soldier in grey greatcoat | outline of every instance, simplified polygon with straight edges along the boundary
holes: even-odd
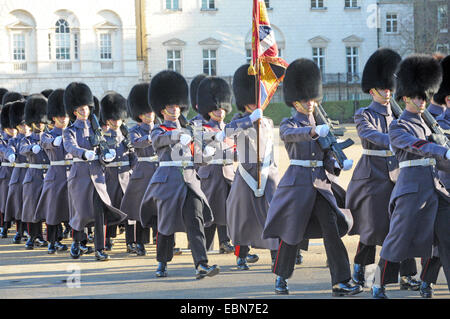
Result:
[[[110,92],[102,98],[101,103],[100,116],[102,120],[107,126],[108,130],[104,135],[110,149],[114,150],[116,155],[113,161],[105,164],[105,176],[108,193],[111,200],[112,206],[120,208],[123,197],[129,183],[132,172],[132,168],[136,165],[136,157],[134,153],[134,149],[128,139],[128,130],[125,126],[125,136],[122,131],[122,126],[127,117],[127,100],[121,95],[115,92]],[[112,244],[111,238],[116,236],[117,225],[113,225],[107,230],[105,248],[107,250],[111,250]]]
[[[439,238],[439,233],[435,229],[435,222],[438,229],[437,216],[447,216],[450,212],[450,199],[449,194],[438,179],[436,168],[450,171],[450,150],[446,147],[434,142],[440,142],[439,136],[434,135],[422,119],[421,114],[425,108],[427,99],[431,97],[439,88],[442,77],[442,70],[438,62],[430,56],[417,54],[408,57],[401,62],[397,71],[396,90],[397,99],[403,99],[406,107],[399,119],[392,121],[389,130],[389,140],[399,162],[400,172],[390,198],[389,211],[391,216],[389,232],[386,237],[382,247],[374,283],[372,287],[372,297],[377,298],[387,298],[384,285],[398,282],[398,273],[401,261],[415,257],[430,258],[432,254],[432,247],[435,234],[440,245],[445,244],[448,230],[443,234],[444,238]]]
[[[162,71],[154,76],[150,84],[149,95],[151,107],[160,118],[164,118],[164,122],[152,130],[151,139],[160,161],[159,166],[152,177],[141,206],[141,221],[144,227],[149,226],[147,208],[156,205],[158,217],[157,257],[159,263],[156,274],[159,278],[167,276],[167,262],[171,261],[173,254],[174,236],[176,232],[186,232],[189,241],[196,270],[196,278],[200,279],[206,276],[213,276],[219,273],[218,265],[209,266],[205,244],[204,226],[208,226],[214,220],[205,195],[201,189],[200,181],[194,168],[194,158],[199,155],[203,159],[203,147],[197,142],[193,143],[191,131],[182,128],[178,119],[182,111],[188,107],[188,84],[182,75],[173,71]]]
[[[235,247],[235,253],[237,260],[237,270],[249,270],[248,263],[259,261],[259,256],[255,254],[249,254],[250,246],[257,248],[263,248],[271,250],[272,263],[274,261],[278,244],[278,239],[261,239],[270,203],[278,183],[278,169],[274,159],[273,120],[263,116],[263,108],[257,108],[255,89],[255,76],[248,74],[249,63],[239,67],[235,72],[233,78],[233,90],[238,110],[242,112],[234,116],[231,122],[227,124],[222,132],[217,133],[216,139],[221,143],[226,137],[235,139],[239,165],[226,203],[227,211],[227,223],[232,241]],[[261,182],[258,186],[257,161],[257,143],[260,145]],[[260,119],[260,129],[259,141],[257,140],[256,125]]]
[[[354,223],[349,235],[359,235],[360,238],[355,256],[352,278],[355,283],[364,286],[365,282],[365,266],[375,263],[376,245],[381,246],[389,230],[389,200],[399,172],[397,159],[389,148],[388,128],[394,118],[389,101],[393,94],[395,88],[394,73],[401,60],[400,55],[391,49],[382,48],[374,52],[368,60],[364,68],[361,85],[363,92],[371,95],[373,100],[369,106],[358,110],[353,118],[363,147],[362,156],[356,166],[347,190],[346,207],[351,210]],[[416,262],[413,257],[401,262],[400,272],[401,280],[400,285],[402,289],[418,290],[420,283],[412,277],[417,274]]]
[[[311,59],[297,59],[288,66],[283,85],[284,100],[287,105],[296,109],[296,113],[293,117],[283,120],[280,126],[280,138],[284,141],[290,160],[290,166],[281,180],[271,202],[264,229],[263,238],[278,238],[280,242],[273,271],[277,276],[275,286],[275,292],[279,294],[288,294],[287,280],[293,273],[298,245],[305,239],[316,238],[323,238],[331,275],[332,289],[333,296],[353,295],[363,291],[359,285],[354,286],[350,284],[351,275],[349,261],[346,249],[340,237],[344,236],[352,226],[352,219],[349,210],[339,208],[331,187],[331,182],[326,175],[325,170],[338,177],[341,169],[329,150],[322,150],[317,139],[327,136],[330,128],[326,123],[316,123],[313,113],[317,103],[322,97],[322,87],[320,69]],[[345,160],[343,170],[351,169],[353,161]]]
[[[192,79],[192,80],[189,87],[190,97],[191,106],[193,110],[197,113],[190,121],[190,124],[192,124],[196,121],[201,123],[202,124],[206,123],[205,119],[199,111],[198,108],[197,96],[197,92],[200,82],[208,76],[205,74],[200,74],[196,76]]]
[[[127,248],[127,252],[140,255],[144,255],[145,249],[145,244],[149,242],[150,232],[150,227],[144,228],[142,225],[140,215],[140,209],[143,197],[152,177],[158,166],[158,156],[153,148],[150,134],[154,126],[155,114],[150,107],[148,99],[149,83],[141,83],[134,85],[129,94],[127,101],[128,110],[131,118],[138,123],[129,130],[130,140],[135,150],[137,157],[137,163],[134,168],[120,206],[122,211],[127,214],[128,218],[126,225],[125,233]],[[157,219],[156,206],[151,209],[146,210],[146,218],[153,231],[153,237],[156,238],[157,229],[156,222]]]
[[[445,105],[442,105],[436,102],[434,97],[435,96],[431,97],[429,106],[427,108],[431,115],[436,118],[437,117],[443,113],[445,112]],[[432,55],[436,60],[440,62],[445,56],[439,53],[436,53]]]
[[[120,224],[127,216],[117,208],[113,207],[106,188],[105,177],[100,160],[105,163],[112,161],[116,155],[108,149],[104,148],[104,153],[99,150],[99,142],[94,133],[89,116],[94,106],[93,96],[88,86],[83,83],[73,82],[64,91],[64,105],[68,114],[74,114],[76,118],[75,122],[63,131],[63,143],[65,150],[73,156],[73,163],[68,178],[68,187],[73,213],[70,217],[70,225],[73,230],[73,241],[71,249],[71,258],[80,258],[80,241],[84,240],[83,229],[94,224],[95,258],[101,261],[108,260],[109,256],[104,251],[105,234],[104,226]]]
[[[30,236],[25,246],[26,249],[33,249],[36,239],[39,245],[47,245],[47,242],[43,242],[42,229],[42,220],[35,218],[36,208],[40,197],[44,182],[44,176],[48,169],[50,162],[47,155],[43,150],[40,144],[42,135],[46,127],[47,119],[47,99],[41,94],[32,94],[26,101],[24,114],[25,124],[31,128],[31,134],[24,137],[19,144],[19,153],[27,158],[28,168],[22,183],[22,201],[23,201],[21,222],[27,222],[27,230]]]
[[[216,229],[217,229],[219,242],[219,253],[229,253],[234,252],[234,248],[230,243],[228,232],[226,212],[226,201],[230,191],[231,185],[235,175],[233,165],[235,154],[235,148],[234,141],[230,139],[224,140],[226,141],[209,143],[208,145],[215,148],[216,152],[209,164],[198,167],[198,174],[201,180],[201,187],[207,198],[212,210],[214,217],[214,223],[209,227],[205,227],[206,245],[208,250],[212,245]],[[223,79],[216,77],[207,77],[199,84],[197,94],[198,111],[205,120],[203,127],[205,131],[213,135],[225,128],[224,117],[232,111],[231,101],[232,97],[231,89],[228,83]]]
[[[48,120],[53,122],[53,129],[47,131],[42,134],[40,144],[50,161],[50,166],[45,177],[41,194],[36,209],[34,219],[45,221],[47,229],[48,253],[53,254],[57,251],[66,251],[68,247],[60,242],[63,236],[62,229],[62,223],[68,223],[70,211],[69,199],[67,187],[67,178],[71,165],[72,156],[65,151],[62,142],[63,138],[62,133],[69,123],[69,117],[65,110],[63,101],[64,89],[56,89],[48,96],[47,113]]]

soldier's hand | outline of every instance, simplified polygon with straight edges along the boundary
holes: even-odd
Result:
[[[87,160],[91,161],[94,160],[95,156],[95,152],[90,150],[87,150],[83,155],[86,159]]]
[[[224,131],[220,131],[216,133],[214,137],[215,140],[220,143],[224,141],[225,137],[225,133]]]
[[[180,137],[180,143],[185,146],[191,142],[192,141],[192,137],[190,135],[186,134],[181,134]]]
[[[11,154],[8,156],[8,160],[10,163],[14,163],[16,159],[16,158],[15,154]]]
[[[347,160],[344,160],[343,165],[343,170],[346,171],[351,169],[353,165],[353,160],[349,159],[345,159]]]
[[[328,125],[326,124],[322,124],[324,125],[317,125],[315,128],[315,132],[321,137],[326,137],[328,134],[330,129]]]
[[[215,148],[211,146],[207,145],[204,149],[203,155],[206,157],[209,157],[214,155],[215,153]]]
[[[55,147],[59,147],[62,143],[62,136],[58,136],[53,140],[53,144]]]
[[[148,135],[147,136],[148,141],[152,142],[150,141],[152,141],[151,136],[150,134]]]
[[[258,108],[254,110],[250,116],[250,120],[253,122],[258,121],[256,120],[262,119],[263,115],[263,113],[262,109]]]
[[[37,154],[41,151],[41,147],[38,145],[34,145],[32,148],[32,152],[35,154]]]
[[[446,137],[444,134],[438,134],[432,133],[430,137],[431,140],[435,143],[439,145],[446,145],[447,138]]]
[[[108,153],[106,153],[103,158],[104,161],[107,162],[111,162],[113,161],[115,157],[114,154]]]

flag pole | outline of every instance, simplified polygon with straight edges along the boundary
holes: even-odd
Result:
[[[254,47],[255,60],[253,61],[256,67],[255,86],[256,107],[259,109],[261,108],[260,93],[260,69],[259,46],[259,23],[260,13],[259,0],[254,0],[254,24],[255,30],[254,30],[256,38],[253,43]],[[261,186],[261,172],[260,149],[260,131],[261,119],[258,119],[256,128],[257,148],[257,184],[258,190]]]

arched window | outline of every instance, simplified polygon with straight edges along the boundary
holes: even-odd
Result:
[[[55,35],[55,39],[56,59],[59,60],[70,60],[70,50],[71,44],[70,33],[70,29],[69,25],[67,21],[63,19],[59,19],[56,23]]]

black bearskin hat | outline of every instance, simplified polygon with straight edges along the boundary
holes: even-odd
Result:
[[[92,93],[90,89],[86,84],[79,82],[71,82],[66,88],[64,94],[64,105],[67,113],[72,117],[74,112],[80,106],[88,105],[91,109],[94,108],[94,98]]]
[[[64,106],[64,89],[56,89],[50,94],[48,98],[47,111],[47,116],[49,120],[49,121],[53,121],[53,117],[63,117],[68,116]]]
[[[121,94],[114,92],[110,92],[103,97],[101,101],[101,106],[100,111],[102,120],[105,124],[107,120],[117,120],[121,119],[124,120],[128,117],[127,110],[127,101]]]
[[[208,113],[221,108],[225,110],[228,115],[232,110],[231,102],[232,96],[231,89],[228,83],[224,79],[217,77],[207,77],[201,81],[198,87],[197,94],[198,112],[207,120],[211,119]]]
[[[364,93],[368,93],[372,88],[395,90],[395,85],[394,74],[401,60],[400,54],[388,48],[381,48],[374,52],[369,58],[364,68],[362,76],[361,86]]]
[[[154,76],[150,84],[149,91],[149,98],[150,104],[155,113],[160,117],[163,117],[161,112],[167,105],[179,105],[182,112],[187,110],[189,107],[188,101],[189,93],[188,85],[184,77],[180,74],[174,71],[168,70],[160,72]]]
[[[47,99],[44,95],[40,94],[32,94],[27,100],[25,105],[24,118],[25,122],[29,127],[33,123],[48,123],[47,112]]]
[[[48,89],[44,90],[40,93],[43,95],[48,99],[48,98],[54,90],[52,89]]]
[[[397,71],[396,72],[396,97],[398,101],[403,97],[419,97],[425,100],[430,99],[438,91],[442,78],[442,70],[439,62],[430,55],[420,54],[413,54],[406,58],[400,63]]]
[[[2,103],[3,97],[8,91],[8,90],[4,88],[0,88],[0,104],[4,105]]]
[[[198,114],[197,103],[198,105],[197,98],[197,93],[198,87],[201,81],[207,77],[207,75],[205,74],[200,74],[195,77],[192,80],[190,84],[190,96],[191,106],[195,112],[196,111]]]
[[[149,87],[150,87],[149,83],[140,83],[133,86],[128,96],[127,103],[128,111],[132,119],[138,122],[142,122],[139,116],[153,111],[149,103]]]
[[[255,81],[256,80],[254,75],[249,75],[248,72],[249,64],[244,64],[237,69],[234,74],[233,79],[232,85],[237,107],[239,111],[245,112],[245,106],[251,104],[256,104]]]
[[[2,111],[0,115],[0,121],[1,127],[2,129],[11,128],[9,118],[9,113],[12,103],[10,102],[3,106]]]
[[[305,101],[313,99],[320,100],[322,99],[322,79],[320,70],[316,63],[311,60],[305,58],[301,58],[294,61],[288,66],[283,83],[283,89],[285,104],[293,108],[293,102],[305,100]]]
[[[9,102],[13,102],[21,100],[24,100],[24,96],[21,94],[17,92],[15,92],[9,91],[5,93],[2,100],[2,105],[4,105]]]
[[[444,105],[446,104],[445,100],[446,96],[450,95],[450,55],[446,56],[441,62],[441,65],[443,74],[443,78],[439,89],[437,93],[435,94],[434,99],[437,104]]]
[[[18,100],[20,101],[10,102],[9,119],[11,128],[16,128],[16,127],[24,122],[25,101],[23,100]]]

